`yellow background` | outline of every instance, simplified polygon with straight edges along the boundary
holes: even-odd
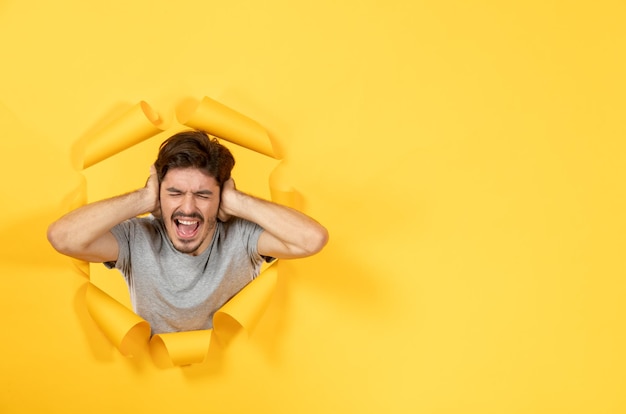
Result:
[[[626,411],[625,240],[626,3],[619,1],[576,2],[560,1],[262,1],[0,1],[1,75],[0,79],[1,265],[0,413],[43,412],[226,412],[319,413],[323,412],[516,413],[622,413]],[[289,179],[303,195],[303,209],[329,227],[332,241],[318,257],[280,263],[281,282],[261,324],[249,340],[237,339],[200,365],[164,370],[156,368],[147,356],[124,358],[99,332],[84,310],[84,278],[46,243],[45,227],[72,203],[67,197],[81,184],[70,157],[78,141],[120,109],[144,99],[166,117],[182,101],[208,96],[247,115],[264,125],[283,150]],[[110,180],[125,180],[124,170]]]

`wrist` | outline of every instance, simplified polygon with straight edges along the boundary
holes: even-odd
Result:
[[[245,209],[245,201],[248,195],[235,189],[231,189],[222,195],[221,204],[220,209],[226,214],[230,216],[234,216],[241,217]]]
[[[154,212],[158,207],[158,198],[147,188],[142,188],[135,191],[136,197],[136,202],[137,210],[140,211],[137,215]]]

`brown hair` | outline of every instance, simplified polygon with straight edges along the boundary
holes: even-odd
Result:
[[[161,144],[155,166],[160,183],[170,169],[179,168],[198,168],[215,179],[220,187],[229,179],[235,160],[228,148],[220,144],[216,138],[210,138],[205,131],[192,130],[178,133],[169,138]]]

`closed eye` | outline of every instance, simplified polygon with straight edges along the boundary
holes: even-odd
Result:
[[[173,187],[169,187],[171,188],[167,188],[168,195],[173,197],[182,195],[182,191]]]
[[[208,190],[202,190],[195,193],[195,194],[198,198],[205,199],[210,199],[213,194],[213,192]]]
[[[193,195],[199,198],[204,199],[211,199],[214,193],[212,191],[208,190],[199,190],[201,191],[194,192]],[[181,190],[172,187],[167,189],[167,192],[170,197],[176,197],[183,196],[185,193]]]

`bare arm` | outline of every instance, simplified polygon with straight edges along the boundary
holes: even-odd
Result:
[[[158,180],[153,166],[146,187],[127,194],[100,201],[83,206],[66,214],[49,226],[47,236],[52,246],[61,253],[75,258],[92,262],[117,261],[119,248],[116,239],[110,231],[114,226],[130,218],[158,209]]]
[[[230,216],[240,217],[255,223],[265,230],[261,235],[258,242],[258,250],[261,255],[284,259],[310,256],[320,251],[326,244],[328,240],[328,232],[322,225],[308,216],[294,209],[254,197],[239,191],[235,187],[234,181],[231,179],[223,185],[222,191],[219,217],[224,219]]]

